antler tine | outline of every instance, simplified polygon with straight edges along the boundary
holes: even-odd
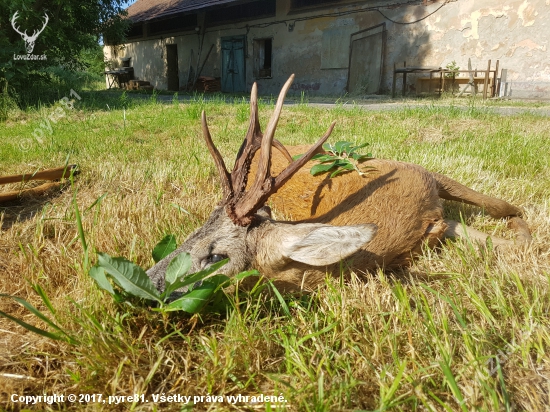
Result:
[[[272,146],[276,127],[280,116],[286,94],[294,79],[294,74],[292,74],[283,86],[279,95],[278,98],[275,109],[271,117],[262,141],[261,150],[257,173],[251,192],[260,188],[265,180],[267,180],[270,175],[271,145]]]
[[[201,118],[203,135],[204,139],[217,167],[221,182],[222,187],[224,194],[224,199],[229,199],[233,192],[231,184],[230,177],[220,153],[214,144],[211,137],[207,123],[205,111],[202,111],[202,114]]]
[[[294,78],[292,74],[283,87],[278,98],[274,113],[271,117],[267,130],[262,139],[260,156],[257,173],[253,184],[249,191],[245,193],[240,199],[236,199],[228,208],[229,217],[237,224],[245,226],[251,223],[255,211],[264,204],[271,194],[275,192],[274,187],[275,180],[271,175],[270,169],[271,159],[271,146],[283,145],[273,143],[274,134],[282,108],[285,96]]]
[[[289,162],[289,164],[293,162],[293,158],[292,157],[288,151],[281,142],[280,143],[277,139],[273,139],[272,144],[273,147],[280,151],[283,155]]]
[[[44,30],[49,20],[47,13],[45,13],[44,16],[45,16],[45,20],[41,29],[37,30],[34,30],[33,34],[31,37],[32,39],[36,39],[40,33]]]
[[[275,132],[283,106],[285,96],[293,81],[295,76],[296,75],[292,74],[283,86],[279,95],[278,98],[275,109],[271,117],[265,132],[265,137],[264,141],[270,140],[270,142],[273,140]]]
[[[238,152],[234,167],[231,176],[231,180],[234,193],[238,195],[244,191],[246,187],[248,178],[248,173],[253,156],[260,146],[263,135],[261,131],[258,114],[257,99],[257,84],[254,83],[251,90],[250,105],[250,124],[245,138]]]
[[[261,136],[261,128],[259,120],[258,111],[257,83],[254,82],[251,90],[250,107],[250,123],[249,130],[247,134],[247,139],[250,134],[254,135],[259,132]]]
[[[264,136],[261,130],[258,113],[257,83],[254,83],[251,90],[250,107],[250,124],[245,138],[238,152],[234,168],[231,174],[232,187],[236,194],[244,192],[247,184],[249,168],[252,160],[256,152],[260,147]],[[272,142],[273,147],[280,151],[290,163],[294,160],[283,145],[274,138]]]
[[[301,158],[293,162],[289,165],[275,178],[275,182],[273,188],[273,194],[281,187],[302,167],[317,153],[319,148],[321,147],[331,134],[336,123],[336,121],[333,121],[327,130],[324,136],[317,141]]]
[[[24,33],[20,31],[18,27],[16,27],[16,22],[18,15],[18,11],[16,11],[11,20],[12,26],[17,33],[23,36],[27,36],[26,31]]]
[[[238,152],[237,157],[235,164],[234,171],[246,147],[251,144],[254,139],[254,136],[258,134],[262,136],[260,123],[259,122],[257,102],[257,85],[254,81],[251,91],[250,104],[250,125],[244,140]]]
[[[235,204],[230,204],[227,210],[228,214],[235,224],[245,226],[251,223],[253,218],[253,213],[262,205],[267,201],[270,196],[276,192],[302,167],[317,153],[319,149],[331,134],[337,121],[333,121],[327,130],[324,136],[317,141],[301,158],[293,162],[288,166],[275,178],[270,176],[266,178],[260,188],[255,190],[254,187],[248,192]]]

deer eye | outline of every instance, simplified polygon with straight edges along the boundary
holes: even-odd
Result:
[[[222,254],[213,254],[208,257],[208,262],[212,264],[220,261],[227,258],[227,256]]]

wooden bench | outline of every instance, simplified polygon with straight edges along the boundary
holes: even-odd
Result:
[[[417,78],[415,83],[416,91],[416,95],[421,95],[445,92],[459,92],[466,88],[469,82],[469,78],[465,77],[456,77],[455,79],[449,78],[445,79],[443,86],[443,90],[441,90],[441,80],[437,78]],[[478,76],[474,78],[474,85],[475,83],[477,93],[484,93],[485,76]],[[488,91],[490,94],[493,87],[493,78],[490,78],[488,82]]]

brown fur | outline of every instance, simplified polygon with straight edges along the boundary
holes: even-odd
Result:
[[[430,172],[418,165],[388,160],[374,159],[367,162],[373,169],[363,177],[353,171],[331,179],[327,174],[315,177],[309,173],[312,162],[303,167],[270,198],[269,203],[289,221],[273,220],[267,210],[263,208],[257,211],[252,224],[243,227],[234,223],[222,205],[216,207],[205,224],[195,232],[174,252],[159,262],[147,272],[157,287],[162,290],[164,286],[164,274],[169,263],[178,253],[186,252],[192,256],[192,273],[210,266],[212,256],[227,256],[230,260],[224,268],[224,274],[231,275],[254,268],[268,278],[272,279],[281,291],[312,290],[322,281],[327,273],[339,273],[340,260],[344,260],[344,268],[360,273],[380,267],[390,269],[410,264],[413,255],[421,253],[423,244],[433,248],[445,237],[468,236],[471,240],[484,242],[488,235],[444,218],[441,197],[484,207],[494,217],[510,217],[510,225],[518,234],[518,241],[524,242],[530,240],[529,228],[520,217],[521,210],[505,202],[476,192],[447,177]],[[272,175],[278,175],[289,163],[279,152],[272,152]],[[308,238],[313,233],[326,233],[307,251],[288,255],[289,247],[307,248]],[[514,245],[512,241],[492,237],[493,244],[498,247]],[[307,150],[306,146],[288,147],[292,155],[303,153]],[[252,181],[256,174],[257,158],[254,158],[249,176]],[[357,241],[354,236],[369,238],[368,241]]]
[[[284,290],[311,289],[318,285],[327,273],[336,273],[339,265],[358,271],[367,271],[379,267],[390,268],[409,264],[413,255],[421,252],[423,244],[433,247],[446,236],[468,236],[473,240],[485,241],[488,235],[445,219],[440,198],[459,201],[483,207],[494,217],[512,217],[510,226],[518,232],[520,241],[529,241],[530,235],[527,225],[519,218],[521,210],[507,203],[476,192],[444,176],[432,173],[417,165],[394,161],[375,159],[367,161],[372,170],[366,175],[350,172],[332,179],[327,175],[313,177],[305,164],[329,136],[334,126],[334,121],[323,137],[312,147],[298,146],[288,148],[291,154],[305,154],[287,168],[288,161],[279,152],[270,150],[285,94],[293,80],[293,74],[283,87],[265,134],[261,133],[257,111],[257,88],[254,83],[251,93],[251,123],[232,172],[228,172],[219,152],[212,141],[204,112],[202,116],[203,136],[219,172],[224,198],[203,226],[189,236],[181,246],[146,272],[160,290],[164,288],[164,275],[171,260],[180,253],[189,253],[191,257],[191,272],[202,270],[225,257],[230,261],[224,268],[224,273],[231,276],[254,267],[267,277],[277,281]],[[267,200],[290,221],[274,221],[262,206]],[[514,245],[509,241],[492,238],[495,246]],[[248,177],[248,192],[243,188]]]
[[[328,174],[313,177],[308,170],[316,163],[310,162],[295,174],[278,192],[270,197],[269,203],[276,211],[291,221],[323,223],[340,226],[374,222],[378,227],[377,236],[363,247],[367,253],[361,254],[361,261],[354,260],[353,266],[362,270],[371,270],[379,266],[390,268],[409,264],[413,255],[421,252],[422,243],[434,248],[445,236],[462,236],[460,225],[444,220],[441,198],[460,201],[485,208],[494,218],[519,216],[522,210],[503,201],[474,191],[445,176],[433,173],[417,165],[389,160],[373,159],[365,163],[375,169],[362,176],[355,172],[346,173],[331,179]],[[272,175],[277,175],[289,163],[279,152],[274,151],[272,157]],[[530,236],[527,226],[520,218],[514,218],[512,227],[522,225],[523,232],[518,231],[523,240],[528,240]],[[304,153],[309,146],[286,147],[292,155]],[[477,240],[484,240],[483,235],[467,227],[467,233]],[[509,245],[508,240],[494,239],[496,245]],[[256,157],[251,167],[250,177],[255,176]]]

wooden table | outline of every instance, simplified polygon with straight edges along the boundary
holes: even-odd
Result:
[[[398,74],[402,74],[403,76],[402,96],[405,96],[406,90],[406,81],[408,73],[429,73],[431,78],[434,73],[439,73],[440,77],[441,86],[440,90],[444,89],[443,88],[443,81],[444,83],[443,73],[447,71],[447,69],[443,69],[440,67],[405,67],[397,68],[394,63],[394,69],[392,87],[392,98],[395,98],[396,76]]]
[[[109,89],[115,86],[121,88],[123,84],[127,84],[129,80],[133,80],[133,66],[128,68],[122,68],[113,70],[105,71],[104,74],[111,77],[107,77],[108,85],[108,89]]]
[[[497,76],[499,68],[499,60],[496,61],[496,66],[494,70],[491,69],[491,60],[488,60],[487,70],[472,69],[470,62],[468,70],[450,70],[446,68],[436,67],[406,67],[406,63],[405,61],[403,67],[398,68],[394,62],[394,69],[392,87],[392,98],[395,98],[396,74],[403,74],[403,81],[402,96],[405,96],[406,90],[406,78],[408,73],[429,73],[431,78],[434,73],[439,73],[440,85],[440,96],[444,88],[445,78],[444,74],[452,74],[453,78],[457,73],[467,73],[476,77],[478,73],[484,73],[483,83],[484,81],[483,98],[484,99],[498,95],[499,86]],[[493,79],[492,84],[488,81],[492,73]],[[491,89],[489,92],[489,85]]]

